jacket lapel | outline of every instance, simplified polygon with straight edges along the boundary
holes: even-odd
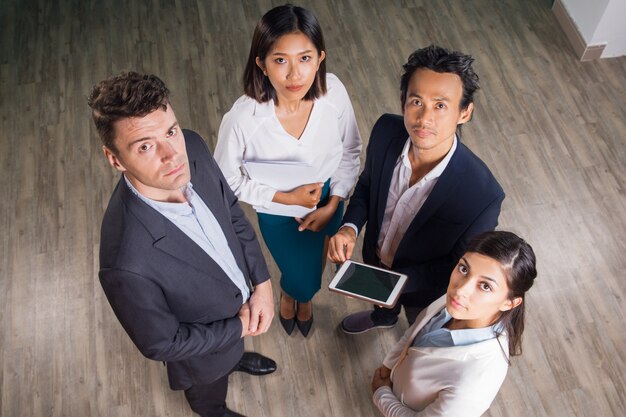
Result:
[[[377,230],[381,229],[391,182],[396,163],[409,136],[403,138],[399,137],[394,138],[384,152],[384,159],[381,171],[380,181],[378,187],[378,195],[376,199],[378,203],[377,210]]]
[[[136,196],[128,187],[123,177],[120,180],[122,184],[122,198],[136,217],[144,226],[152,236],[153,240],[153,246],[157,249],[162,251],[206,274],[218,279],[226,280],[232,282],[226,274],[216,262],[199,246],[190,238],[169,220]],[[192,171],[196,170],[191,163]]]
[[[411,328],[411,336],[407,339],[407,343],[404,348],[394,368],[398,366],[406,356],[408,350],[411,346],[418,332],[437,314],[445,307],[446,301],[446,296],[445,294],[436,300],[432,303],[418,315],[415,322]]]
[[[448,165],[441,175],[438,179],[430,194],[407,229],[399,246],[403,246],[407,242],[411,241],[411,236],[415,234],[446,200],[453,193],[459,182],[465,169],[465,149],[459,141],[457,148]]]
[[[222,183],[216,178],[209,178],[209,170],[201,169],[196,169],[197,160],[192,163],[192,183],[196,192],[207,206],[215,217],[219,224],[226,238],[229,247],[241,271],[247,276],[247,267],[244,260],[239,240],[236,234],[234,233],[229,210],[225,209],[225,203],[224,192],[221,188],[215,188],[213,185],[220,187]]]

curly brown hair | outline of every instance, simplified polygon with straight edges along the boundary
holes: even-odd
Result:
[[[169,101],[169,91],[162,80],[153,74],[142,74],[130,71],[124,72],[100,82],[93,87],[88,98],[88,104],[92,110],[92,115],[96,128],[104,146],[116,154],[114,123],[120,119],[134,117],[142,117],[160,108],[166,112]]]

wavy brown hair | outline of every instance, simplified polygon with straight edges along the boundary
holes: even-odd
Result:
[[[100,82],[93,87],[88,98],[88,104],[92,111],[92,115],[96,129],[102,141],[103,145],[116,154],[114,123],[120,119],[132,117],[142,117],[158,109],[166,110],[169,103],[169,91],[161,79],[154,75],[134,72],[124,72]]]

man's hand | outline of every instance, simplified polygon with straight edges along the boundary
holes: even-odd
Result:
[[[335,263],[342,263],[351,258],[353,253],[357,237],[355,231],[351,227],[343,226],[339,230],[329,241],[328,259]]]
[[[238,316],[242,323],[242,333],[241,337],[243,338],[244,336],[248,335],[249,331],[250,313],[250,309],[248,304],[246,301],[241,307],[239,311]]]
[[[387,386],[391,387],[392,383],[390,378],[391,370],[383,365],[375,370],[371,385],[372,393],[373,393],[379,388],[383,386]]]
[[[250,318],[248,328],[248,334],[251,336],[256,336],[266,332],[269,328],[274,315],[274,310],[273,295],[271,283],[269,279],[264,282],[256,286],[249,300],[250,310]]]
[[[316,232],[317,232],[323,229],[328,223],[335,213],[341,199],[337,196],[331,196],[328,202],[325,206],[319,208],[308,214],[304,219],[296,218],[295,219],[299,224],[298,231],[310,230]]]

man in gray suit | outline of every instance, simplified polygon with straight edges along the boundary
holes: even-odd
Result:
[[[125,330],[143,355],[151,359],[166,362],[170,387],[175,390],[183,390],[192,410],[205,417],[241,416],[226,408],[228,374],[238,370],[257,375],[272,373],[277,367],[273,361],[256,353],[244,352],[243,337],[260,335],[268,330],[274,314],[272,290],[269,274],[255,234],[202,138],[194,132],[181,129],[171,106],[168,89],[158,77],[129,72],[102,81],[93,88],[88,101],[97,130],[102,140],[105,157],[122,175],[112,195],[102,223],[100,251],[100,281],[113,310]]]

